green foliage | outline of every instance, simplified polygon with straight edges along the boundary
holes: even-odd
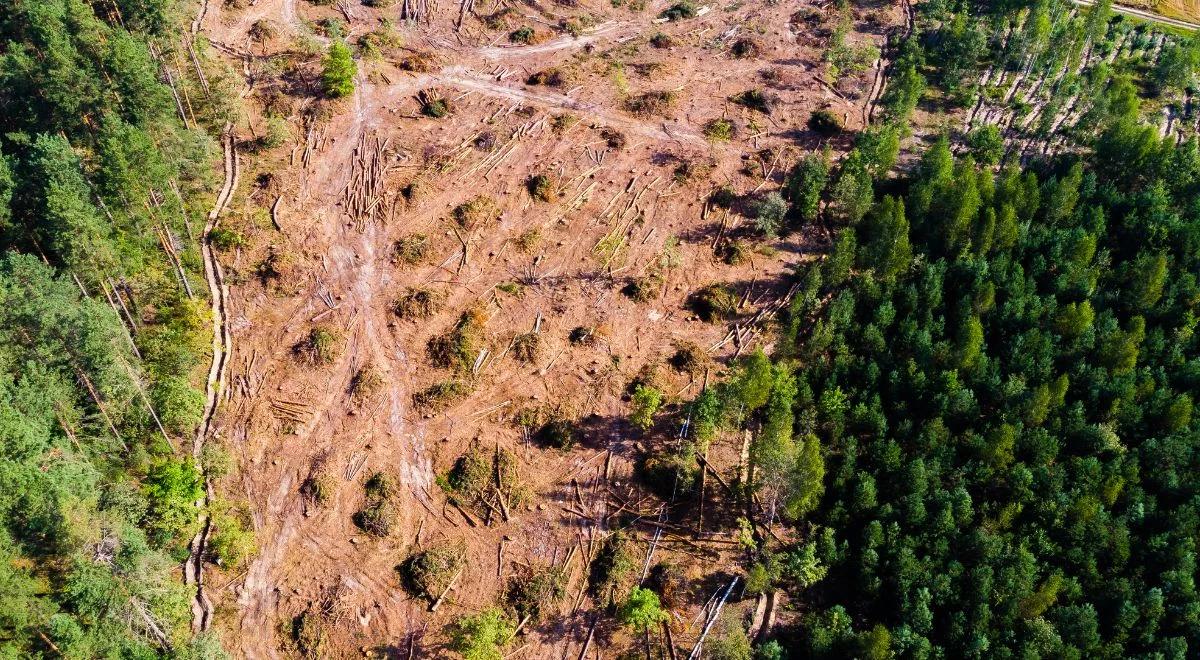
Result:
[[[705,136],[711,141],[716,142],[727,142],[733,138],[735,133],[735,128],[733,122],[727,119],[722,118],[712,120],[705,125],[704,132]]]
[[[158,462],[145,477],[144,494],[149,505],[145,521],[148,531],[156,538],[163,542],[172,538],[190,538],[196,525],[196,504],[204,495],[203,483],[199,473],[190,461],[169,459]]]
[[[470,372],[483,341],[482,333],[485,317],[479,309],[472,309],[463,313],[456,324],[446,332],[430,339],[427,345],[427,353],[434,366],[441,368],[449,368],[465,374]]]
[[[549,175],[543,174],[537,174],[527,180],[526,185],[528,191],[530,195],[534,200],[548,203],[556,200],[558,194],[554,180]]]
[[[672,21],[695,18],[698,14],[698,7],[690,0],[684,0],[673,4],[661,13],[659,17]]]
[[[528,617],[530,621],[539,622],[565,597],[568,577],[561,568],[543,567],[527,567],[509,579],[506,585],[504,596],[505,603],[512,608],[518,619],[523,620]]]
[[[772,239],[777,237],[783,226],[788,207],[787,203],[779,193],[771,192],[755,203],[754,211],[754,220],[759,230],[766,237]]]
[[[847,38],[850,32],[850,22],[847,17],[835,29],[824,55],[827,66],[826,72],[828,79],[835,82],[846,76],[855,76],[864,72],[879,58],[880,54],[878,47],[871,43],[853,44]]]
[[[534,43],[536,35],[535,30],[529,26],[522,26],[509,34],[509,42],[527,45]]]
[[[618,610],[618,618],[622,624],[637,632],[641,632],[656,626],[669,618],[668,613],[662,609],[658,595],[651,590],[635,586]]]
[[[164,234],[180,254],[188,280],[199,283],[197,248],[183,237],[195,232],[211,181],[213,142],[202,129],[184,127],[149,43],[169,62],[176,56],[179,7],[171,0],[120,0],[101,9],[81,0],[0,3],[0,228],[0,515],[0,658],[75,658],[222,657],[208,637],[187,643],[190,593],[177,577],[177,555],[194,533],[202,484],[193,464],[173,458],[149,411],[152,405],[173,440],[192,435],[204,398],[193,386],[204,381],[196,368],[207,345],[203,300],[188,301],[174,264],[165,256],[159,237]],[[200,127],[218,128],[225,122],[223,98],[193,96],[191,108]],[[107,296],[119,296],[138,319],[135,353],[121,318],[107,305]],[[151,615],[173,646],[173,654],[145,632],[141,611]],[[174,79],[183,87],[194,83],[185,72]]]
[[[823,194],[829,182],[829,165],[826,157],[815,154],[808,154],[795,165],[789,175],[787,182],[787,189],[792,211],[802,221],[811,222],[817,219]]]
[[[956,159],[943,139],[927,150],[913,173],[897,183],[856,227],[842,230],[825,262],[803,271],[793,311],[807,322],[785,324],[783,346],[792,347],[773,364],[735,367],[722,389],[737,393],[757,373],[738,424],[759,430],[752,453],[757,491],[765,506],[774,501],[786,518],[805,520],[807,544],[751,567],[755,588],[780,587],[816,607],[803,620],[800,648],[815,657],[1048,657],[1136,656],[1177,650],[1191,635],[1191,622],[1164,613],[1200,607],[1196,590],[1162,588],[1192,580],[1193,506],[1200,484],[1193,476],[1196,431],[1190,390],[1200,353],[1194,334],[1198,258],[1193,193],[1197,170],[1178,168],[1191,146],[1154,145],[1127,153],[1147,161],[1132,172],[1115,150],[1038,175],[1009,167],[996,174],[969,156]],[[1101,150],[1142,142],[1113,134]],[[854,584],[854,596],[838,593]]]
[[[515,635],[515,628],[499,608],[491,607],[475,615],[465,615],[457,619],[449,629],[450,642],[448,647],[466,660],[501,660],[504,656],[503,649]]]
[[[638,553],[624,532],[616,531],[605,538],[589,568],[588,579],[589,592],[606,606],[615,602],[618,598],[636,577],[635,573],[640,566]]]
[[[656,388],[640,385],[635,389],[631,400],[630,423],[636,428],[643,431],[649,430],[654,425],[654,418],[663,404],[663,393]]]
[[[357,73],[357,66],[353,59],[349,46],[339,39],[335,39],[330,45],[323,63],[322,78],[322,83],[325,94],[332,98],[342,98],[352,95],[355,89],[355,77]]]
[[[1004,145],[1003,138],[997,126],[988,124],[971,131],[967,136],[966,143],[976,161],[983,164],[992,165],[999,163],[1004,154]]]
[[[843,119],[837,115],[832,111],[825,109],[820,109],[812,112],[808,121],[808,127],[812,130],[824,136],[831,136],[841,132],[844,126]]]

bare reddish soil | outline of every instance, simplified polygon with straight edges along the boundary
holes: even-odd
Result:
[[[396,24],[398,42],[361,61],[354,98],[336,102],[317,100],[323,37],[311,27],[322,18],[347,18],[337,9],[291,0],[261,0],[241,9],[212,0],[200,26],[245,88],[246,113],[237,126],[244,175],[221,225],[244,236],[245,245],[223,251],[233,339],[230,376],[216,423],[218,441],[234,456],[236,469],[216,484],[222,498],[247,504],[259,550],[245,568],[205,573],[226,647],[253,658],[296,656],[292,621],[304,612],[319,619],[327,656],[437,657],[447,621],[497,602],[505,579],[523,562],[570,563],[570,584],[556,616],[526,628],[509,649],[529,658],[578,657],[597,610],[583,591],[587,559],[617,523],[618,502],[655,520],[661,504],[632,478],[640,452],[678,433],[677,405],[697,394],[704,378],[677,373],[664,363],[682,340],[710,351],[716,373],[734,354],[762,346],[772,310],[785,301],[793,265],[825,249],[821,236],[794,234],[772,242],[751,238],[747,260],[727,266],[713,246],[752,232],[743,207],[726,212],[705,202],[711,191],[725,184],[742,194],[776,190],[794,159],[820,142],[805,126],[811,111],[826,106],[858,126],[873,72],[862,75],[858,99],[840,99],[818,81],[824,25],[789,20],[805,3],[713,5],[698,19],[656,23],[663,1],[639,11],[588,1],[577,6],[512,4],[493,30],[469,12],[456,32],[459,6],[431,5],[430,23]],[[653,560],[674,559],[693,580],[688,602],[673,612],[674,642],[689,649],[700,631],[695,618],[718,585],[739,572],[735,512],[721,509],[727,494],[709,478],[704,531],[693,540],[695,502],[680,508],[680,529],[659,541]],[[534,497],[528,505],[472,527],[434,482],[473,443],[512,449]],[[437,413],[420,413],[412,395],[451,375],[430,365],[425,345],[469,308],[483,309],[486,348],[472,394]],[[468,546],[469,565],[436,614],[402,590],[395,567],[413,550],[441,539],[463,540]],[[562,406],[580,419],[581,442],[568,452],[531,443],[512,421],[517,411],[541,404]],[[644,435],[627,425],[626,383],[647,364],[659,364],[670,403],[659,427]],[[378,470],[399,481],[398,519],[386,539],[369,536],[351,521],[364,502],[363,481]],[[688,294],[715,281],[729,283],[742,301],[736,321],[703,323],[684,307]],[[446,297],[444,307],[428,320],[401,320],[390,309],[406,287],[426,287]],[[317,325],[333,330],[341,347],[332,363],[312,367],[294,350]],[[351,44],[400,11],[347,3]],[[597,627],[588,655],[614,655],[634,641],[607,617]],[[498,212],[471,227],[456,225],[451,209],[482,194],[494,199]],[[665,262],[670,262],[656,296],[641,304],[622,294],[622,287]],[[411,267],[394,260],[394,242],[416,232],[431,238],[430,254]],[[729,482],[736,477],[742,438],[719,439],[709,457]],[[250,142],[267,131],[266,110],[284,115],[292,130],[283,146],[252,150]],[[623,99],[652,91],[671,91],[675,99],[662,114],[634,114]],[[727,97],[754,87],[778,97],[770,117],[732,104]],[[301,495],[302,482],[317,471],[334,477],[332,497],[320,507]],[[881,8],[856,25],[855,39],[875,39],[900,18]],[[533,362],[519,362],[506,347],[537,324],[542,348]],[[422,91],[450,101],[451,115],[438,119],[422,116],[417,96]],[[354,376],[368,366],[384,376],[382,388],[352,397]],[[732,141],[711,143],[703,134],[709,121],[730,118],[737,130]],[[551,177],[555,201],[535,201],[525,185],[535,173]],[[522,24],[538,29],[540,44],[512,46],[506,36]],[[577,38],[555,30],[559,18],[595,17]],[[531,74],[555,67],[566,80],[559,86],[525,84]],[[597,342],[575,347],[567,337],[576,326],[596,327]],[[737,59],[729,50],[743,37],[755,41],[757,54]],[[644,555],[655,527],[630,525]],[[646,41],[659,30],[674,39],[670,48],[652,48]],[[624,146],[610,148],[606,130],[622,134]],[[675,176],[685,161],[692,177]]]

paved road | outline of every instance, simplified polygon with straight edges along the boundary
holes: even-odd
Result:
[[[1200,30],[1200,24],[1167,17],[1149,11],[1121,5],[1113,4],[1111,9],[1115,12],[1187,30]],[[1092,6],[1096,4],[1095,0],[1072,0],[1075,4],[1088,7]]]

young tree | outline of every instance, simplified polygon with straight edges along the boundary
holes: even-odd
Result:
[[[829,165],[825,155],[809,154],[796,163],[789,176],[787,186],[792,212],[804,222],[811,222],[817,219],[823,194],[829,182]]]
[[[1004,146],[1003,139],[998,127],[992,124],[986,124],[975,129],[968,134],[966,142],[977,162],[987,165],[996,165],[1004,155]]]
[[[868,217],[865,232],[867,239],[860,252],[860,261],[865,268],[873,268],[881,278],[894,278],[907,269],[912,261],[912,249],[909,237],[909,226],[905,214],[904,201],[886,195]]]
[[[339,39],[333,41],[330,45],[323,64],[322,82],[325,93],[332,98],[341,98],[349,96],[354,93],[357,68],[348,45]]]
[[[756,225],[768,240],[776,238],[783,225],[788,208],[787,204],[778,192],[771,192],[755,204],[754,212]]]
[[[634,587],[627,598],[620,606],[618,612],[618,618],[623,624],[640,633],[668,619],[670,615],[662,608],[658,595],[650,589],[639,587]]]
[[[492,606],[475,615],[467,615],[459,618],[450,628],[450,649],[459,654],[466,660],[502,660],[504,656],[502,649],[509,643],[515,634],[515,629],[501,610]]]
[[[630,422],[638,429],[644,431],[648,430],[654,425],[654,418],[663,404],[663,393],[658,389],[650,386],[638,384],[632,396],[631,403]]]

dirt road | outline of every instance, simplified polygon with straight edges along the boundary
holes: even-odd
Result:
[[[1200,30],[1200,24],[1172,18],[1168,17],[1149,11],[1118,4],[1113,4],[1111,9],[1115,12],[1154,22],[1156,22],[1186,30]],[[1096,5],[1095,0],[1071,0],[1077,5],[1087,7],[1091,7]]]

